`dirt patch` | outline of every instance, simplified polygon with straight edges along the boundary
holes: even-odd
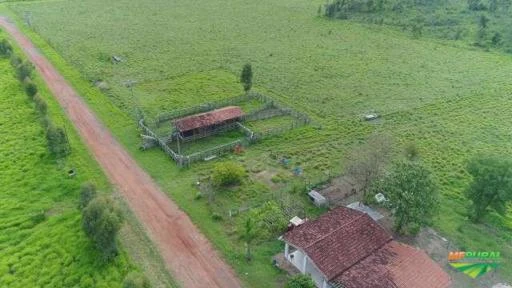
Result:
[[[42,77],[55,97],[63,108],[86,144],[110,180],[113,185],[117,187],[138,219],[144,226],[151,238],[158,248],[167,266],[183,287],[205,287],[233,288],[242,286],[230,267],[225,264],[213,248],[210,242],[202,235],[189,218],[175,203],[170,200],[145,171],[141,169],[135,161],[100,122],[82,99],[58,72],[48,60],[40,54],[36,47],[11,23],[5,17],[0,17],[0,25],[16,40]]]
[[[351,203],[361,200],[362,196],[359,192],[359,189],[355,183],[355,181],[348,177],[342,176],[331,180],[330,184],[318,190],[317,191],[328,200],[330,206],[332,207],[341,206],[339,205],[345,206]]]

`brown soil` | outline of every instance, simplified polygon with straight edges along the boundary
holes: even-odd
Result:
[[[146,172],[142,170],[139,166],[98,119],[81,98],[52,65],[22,33],[11,23],[6,18],[0,17],[0,24],[18,43],[46,82],[51,91],[65,111],[86,144],[111,181],[120,191],[137,217],[143,224],[151,238],[155,243],[172,275],[185,287],[217,287],[228,288],[241,286],[239,281],[230,267],[223,262],[210,243],[199,231],[184,212],[179,209],[156,184]]]

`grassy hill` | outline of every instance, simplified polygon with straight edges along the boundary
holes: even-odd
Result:
[[[255,90],[267,94],[312,117],[322,128],[305,127],[251,147],[243,156],[230,158],[243,163],[249,170],[282,170],[271,155],[285,155],[304,168],[306,177],[313,180],[326,173],[341,171],[343,155],[373,132],[389,133],[396,139],[395,153],[400,153],[406,143],[415,142],[423,161],[433,172],[443,191],[441,213],[434,226],[461,248],[475,250],[500,250],[504,259],[512,259],[512,211],[503,217],[491,213],[483,225],[472,225],[466,218],[467,201],[461,194],[470,180],[464,166],[469,158],[479,153],[512,154],[512,145],[508,122],[512,115],[512,61],[508,55],[495,52],[484,52],[464,44],[424,37],[417,39],[388,26],[362,24],[358,21],[335,21],[317,16],[317,9],[324,1],[271,0],[195,1],[127,1],[72,0],[9,4],[22,20],[26,14],[33,28],[45,41],[26,29],[47,54],[139,161],[204,231],[250,286],[259,287],[267,282],[261,279],[283,278],[269,266],[269,257],[281,249],[276,241],[257,246],[255,261],[249,265],[243,261],[243,246],[230,219],[216,221],[211,218],[211,209],[203,202],[194,200],[197,190],[191,184],[211,170],[212,163],[198,164],[189,170],[178,171],[160,151],[137,152],[138,137],[132,117],[135,106],[139,106],[150,115],[165,110],[185,107],[241,94],[242,90],[237,81],[242,65],[250,61],[255,73]],[[215,208],[215,213],[227,214],[227,205],[240,206],[271,194],[269,189],[250,182],[238,192],[217,196],[224,209]],[[377,124],[361,122],[360,117],[370,111],[376,111],[384,116]],[[511,261],[503,263],[502,275],[510,280]],[[129,80],[137,81],[133,97],[124,83]],[[93,87],[95,81],[104,81],[103,94]],[[113,64],[109,58],[114,55],[121,57],[122,63]]]

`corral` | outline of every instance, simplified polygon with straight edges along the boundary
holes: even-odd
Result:
[[[281,134],[293,129],[306,125],[311,122],[308,116],[278,103],[270,97],[257,93],[251,92],[243,95],[220,101],[160,114],[152,121],[139,120],[139,126],[143,132],[141,136],[143,141],[141,148],[145,150],[157,145],[182,168],[188,166],[193,162],[212,159],[222,154],[233,150],[240,152],[242,146],[246,147],[252,143],[268,137]],[[261,122],[268,119],[280,119],[277,124],[258,129],[247,127],[251,124]]]

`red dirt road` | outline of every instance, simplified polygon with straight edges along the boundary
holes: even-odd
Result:
[[[151,238],[158,248],[170,272],[183,287],[220,288],[230,288],[241,287],[240,283],[232,269],[223,262],[210,243],[199,231],[184,212],[173,202],[166,195],[150,177],[133,159],[102,124],[81,98],[58,72],[48,60],[39,53],[37,49],[15,26],[4,17],[0,17],[0,24],[18,43],[35,66],[60,104],[64,109],[88,147],[111,181],[120,191],[139,220],[146,228]]]

